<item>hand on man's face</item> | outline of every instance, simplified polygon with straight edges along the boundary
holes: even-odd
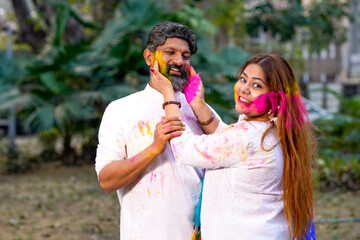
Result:
[[[171,63],[166,63],[166,61],[162,56],[162,52],[160,52],[156,51],[153,56],[153,57],[151,65],[152,68],[157,68],[161,74],[170,80],[173,85],[175,91],[181,91],[186,85],[188,81],[189,77],[188,69],[187,68],[186,70],[184,65],[179,65]],[[154,65],[156,64],[157,66]]]
[[[154,54],[154,58],[158,58],[160,72],[172,82],[175,91],[181,91],[185,87],[189,77],[188,70],[190,66],[190,58],[191,54],[190,52],[188,43],[184,40],[179,38],[168,38],[163,45],[157,47],[157,52],[160,52]]]

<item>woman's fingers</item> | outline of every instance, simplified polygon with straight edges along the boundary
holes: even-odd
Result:
[[[159,71],[154,68],[151,68],[151,72],[159,79],[164,79],[165,78],[166,79]]]
[[[196,73],[193,67],[191,65],[189,69],[190,71],[190,77],[196,75]]]
[[[158,60],[155,60],[154,63],[153,69],[157,71],[159,71],[159,67]]]

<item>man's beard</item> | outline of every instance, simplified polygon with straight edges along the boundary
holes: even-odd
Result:
[[[175,64],[168,64],[167,66],[166,73],[169,79],[173,86],[174,91],[181,91],[186,86],[188,79],[188,73],[183,66],[178,66]],[[175,68],[179,70],[180,70],[181,75],[180,76],[176,75],[170,75],[170,70],[171,68]]]

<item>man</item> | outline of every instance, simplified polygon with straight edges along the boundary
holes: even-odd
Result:
[[[133,239],[182,240],[191,238],[194,220],[194,211],[199,198],[199,194],[204,171],[176,163],[167,141],[179,135],[177,131],[184,126],[169,128],[168,120],[162,119],[165,114],[163,107],[164,98],[150,78],[150,82],[143,91],[138,92],[110,103],[104,114],[99,131],[99,144],[97,150],[96,163],[95,167],[101,187],[108,193],[117,190],[118,198],[121,206],[120,239],[124,240]],[[177,23],[167,22],[156,26],[149,32],[147,46],[143,55],[147,64],[150,68],[155,61],[159,61],[160,70],[170,79],[176,92],[176,98],[181,104],[181,110],[184,120],[195,134],[203,133],[190,107],[181,91],[187,83],[190,63],[190,56],[197,51],[197,45],[194,33],[185,26]]]

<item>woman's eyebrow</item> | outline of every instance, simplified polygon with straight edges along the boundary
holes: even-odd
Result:
[[[255,80],[260,80],[261,81],[265,84],[264,80],[260,79],[262,78],[256,77],[251,78]],[[249,77],[248,76],[245,72],[242,72],[243,75],[245,75],[245,77]]]

